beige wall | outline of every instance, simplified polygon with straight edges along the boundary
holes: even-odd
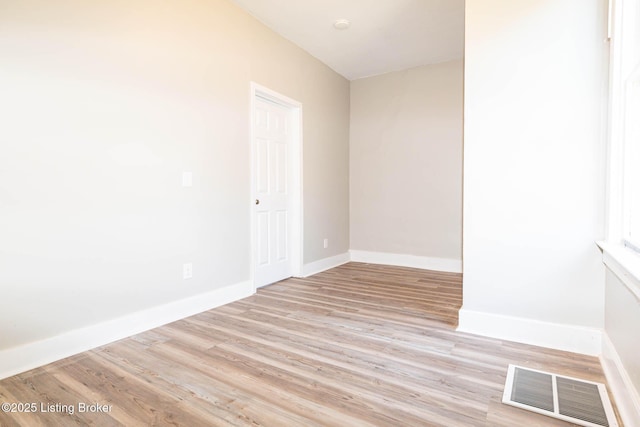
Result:
[[[351,201],[351,249],[358,250],[461,260],[462,212],[462,61],[458,60],[351,81],[350,175]]]
[[[303,103],[305,263],[348,251],[348,148],[349,82],[294,45],[271,32],[239,8],[224,0],[155,2],[60,0],[33,0],[22,2],[3,2],[0,18],[0,118],[0,293],[0,350],[250,279],[250,203],[249,97],[251,80]],[[182,281],[182,262],[193,261],[194,279]],[[193,188],[181,188],[182,171],[193,172]],[[330,249],[322,249],[323,237],[330,238]]]

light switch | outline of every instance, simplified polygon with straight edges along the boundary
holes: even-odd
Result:
[[[191,279],[193,276],[193,268],[192,263],[186,263],[184,264],[183,265],[183,279]]]
[[[185,187],[192,187],[193,183],[193,176],[192,172],[183,172],[182,177],[182,186]]]

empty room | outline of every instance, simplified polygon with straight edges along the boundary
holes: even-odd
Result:
[[[640,0],[94,0],[0,0],[0,426],[7,426],[575,426],[640,427]]]

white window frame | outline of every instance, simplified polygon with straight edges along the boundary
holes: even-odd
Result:
[[[631,234],[632,213],[635,217],[634,232],[638,233],[638,218],[640,207],[637,202],[633,204],[632,199],[635,195],[636,199],[640,190],[640,165],[638,161],[640,146],[640,94],[640,54],[634,69],[621,77],[623,86],[621,95],[624,108],[624,125],[622,143],[624,152],[623,193],[622,210],[623,214],[622,233],[622,239],[624,246],[640,254],[640,236]],[[635,91],[635,97],[631,100],[628,95]],[[640,42],[634,47],[640,50]]]
[[[625,154],[629,149],[626,91],[626,82],[640,70],[640,56],[636,56],[630,64],[628,59],[634,51],[640,48],[640,0],[610,0],[609,36],[611,41],[610,49],[609,113],[607,203],[606,241],[600,245],[604,252],[604,262],[629,288],[640,299],[640,243],[629,238],[630,210],[630,200],[632,188],[629,184],[632,176],[634,166]]]

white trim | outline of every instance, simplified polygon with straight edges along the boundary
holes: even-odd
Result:
[[[469,310],[462,307],[459,313],[459,322],[458,331],[533,345],[589,355],[598,356],[602,349],[602,331],[598,329],[565,324],[546,322],[530,319]]]
[[[603,250],[603,262],[610,270],[630,291],[639,302],[640,300],[640,256],[631,250],[620,245],[602,242],[597,242],[598,246]]]
[[[349,252],[345,252],[345,253],[322,259],[304,265],[302,271],[302,277],[307,277],[339,266],[349,262],[351,260]]]
[[[71,331],[39,341],[8,349],[0,350],[0,380],[92,349],[211,309],[252,295],[254,291],[251,281],[246,281],[237,284],[228,286],[202,294],[130,314],[122,317]]]
[[[610,24],[609,29],[610,49],[608,97],[607,144],[606,164],[607,169],[606,178],[606,209],[605,232],[606,240],[613,242],[619,241],[623,233],[623,212],[624,150],[622,139],[624,124],[622,117],[623,106],[622,87],[622,46],[621,42],[622,30],[622,4],[617,0],[609,0],[609,16]]]
[[[608,0],[607,31],[607,39],[610,41],[613,35],[613,22],[614,18],[613,13],[613,4],[614,0]]]
[[[640,426],[640,397],[629,376],[613,344],[605,331],[602,341],[602,352],[600,359],[607,381],[615,400],[617,408],[623,423],[628,426]]]
[[[408,267],[445,272],[462,273],[462,261],[454,259],[427,257],[404,254],[398,254],[357,250],[356,250],[350,250],[351,257],[351,261],[358,262]]]
[[[250,164],[251,190],[250,208],[251,234],[251,258],[250,279],[255,289],[254,271],[255,263],[255,211],[253,207],[255,192],[255,162],[253,148],[255,116],[255,103],[256,97],[264,98],[289,109],[292,116],[291,124],[293,137],[291,142],[290,163],[291,212],[292,230],[289,239],[291,251],[291,274],[296,277],[301,277],[303,268],[304,229],[303,224],[303,112],[302,104],[299,102],[258,84],[252,81],[250,85],[250,140],[249,138],[251,160]]]

